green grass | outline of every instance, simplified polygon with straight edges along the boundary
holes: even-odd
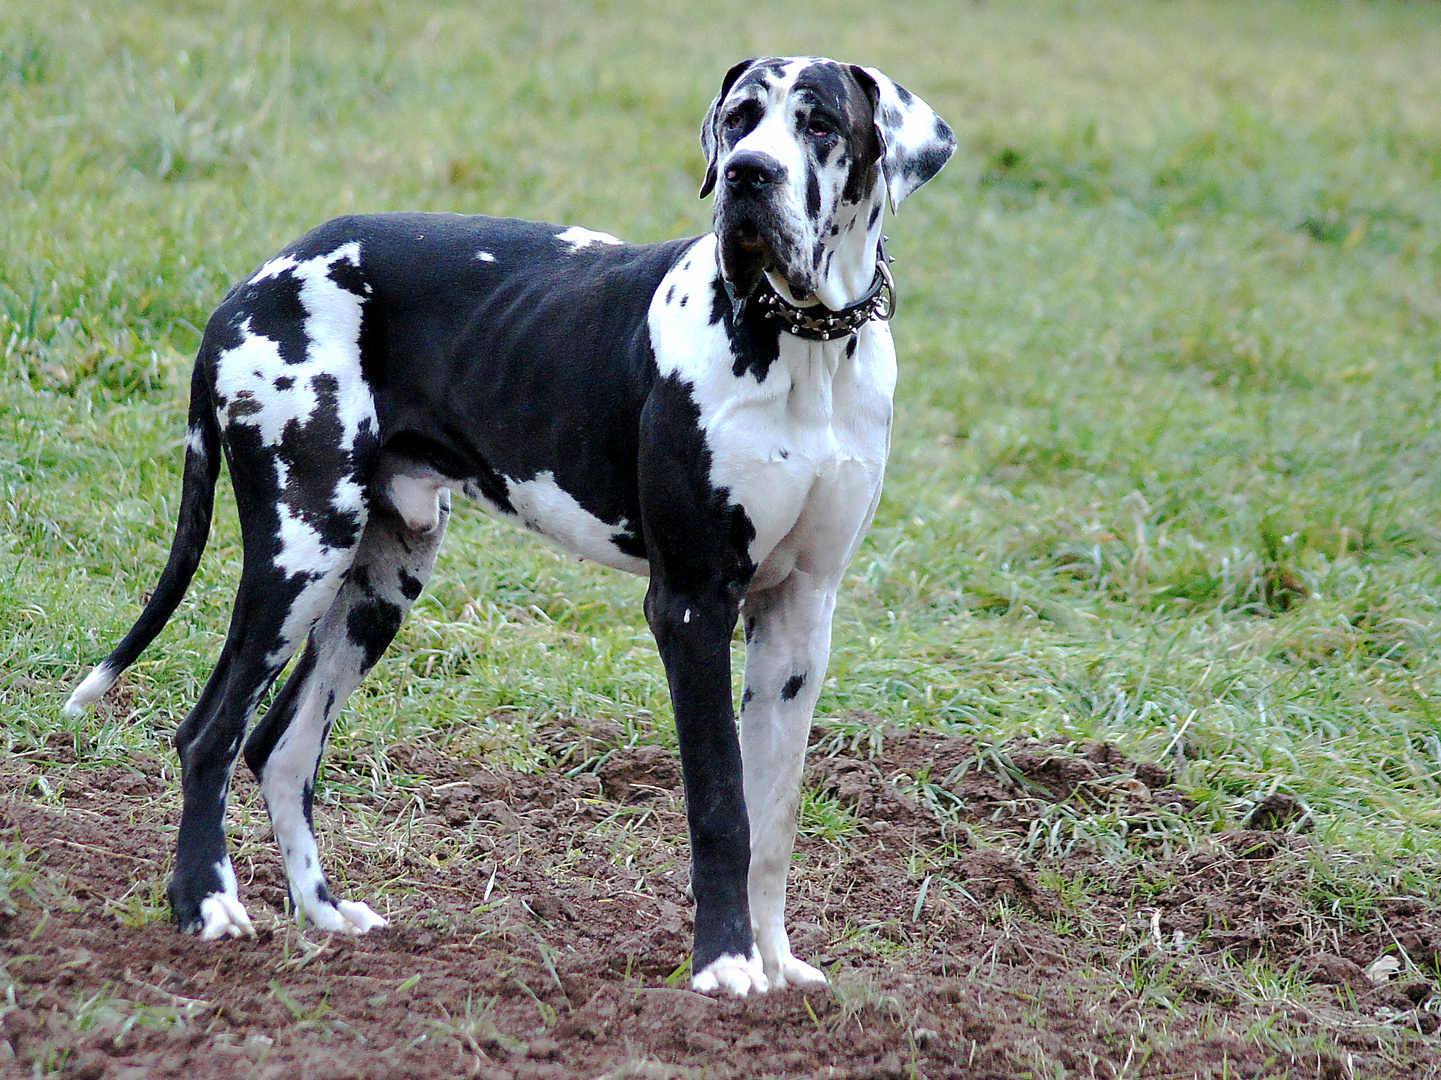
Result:
[[[226,499],[198,582],[162,639],[130,672],[130,696],[77,722],[58,716],[64,693],[127,629],[164,560],[177,500],[186,370],[206,317],[230,283],[313,223],[348,210],[445,209],[574,221],[646,242],[706,229],[697,126],[725,68],[748,54],[815,50],[877,65],[925,96],[958,131],[958,157],[890,226],[903,304],[895,328],[903,368],[887,497],[843,595],[820,715],[856,736],[875,720],[962,732],[996,748],[1021,735],[1112,740],[1136,756],[1173,758],[1203,811],[1174,838],[1238,821],[1253,800],[1280,788],[1301,798],[1333,844],[1407,862],[1435,888],[1441,809],[1441,440],[1435,423],[1441,392],[1441,12],[1432,5],[1255,3],[833,4],[771,16],[743,3],[463,7],[339,0],[324,6],[124,3],[0,10],[0,625],[0,739],[11,753],[38,753],[57,730],[80,738],[90,760],[118,760],[166,739],[197,693],[218,648],[240,555]],[[569,561],[509,528],[462,511],[431,587],[335,736],[336,772],[357,783],[390,782],[385,745],[422,739],[522,767],[541,766],[556,718],[610,720],[633,742],[672,740],[663,675],[640,616],[641,582]],[[1056,818],[1030,845],[1045,854],[1107,823]],[[847,823],[817,799],[806,826],[828,837]]]

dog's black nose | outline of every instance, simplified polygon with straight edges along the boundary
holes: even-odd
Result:
[[[782,164],[769,156],[753,152],[744,152],[734,156],[727,164],[725,170],[725,182],[728,189],[737,194],[759,194],[785,179],[786,171]]]

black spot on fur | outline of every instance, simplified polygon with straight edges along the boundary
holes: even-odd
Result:
[[[858,343],[856,336],[852,336],[847,343],[845,350],[845,354],[847,358],[852,358],[855,354]]]
[[[241,300],[239,326],[248,321],[250,332],[275,342],[283,362],[298,363],[306,359],[310,342],[305,332],[305,322],[309,315],[300,298],[301,282],[291,272],[287,271],[257,283],[242,287],[237,297]]]
[[[403,567],[398,570],[398,575],[401,592],[408,600],[413,601],[421,594],[423,587],[423,582],[407,572]]]
[[[290,376],[281,376],[274,380],[274,388],[279,391],[289,390],[294,384],[294,378]]]
[[[806,675],[802,673],[798,673],[791,676],[784,685],[781,691],[781,698],[785,701],[789,701],[795,698],[806,682]]]
[[[358,538],[360,527],[359,512],[352,510],[338,510],[333,503],[336,490],[345,481],[355,482],[367,470],[379,443],[368,420],[359,427],[353,449],[343,448],[344,433],[338,398],[338,381],[333,375],[321,373],[310,379],[317,401],[313,413],[303,421],[291,421],[282,432],[279,445],[270,451],[286,465],[287,485],[280,493],[280,501],[319,536],[320,543],[332,548],[349,548]],[[277,554],[281,546],[278,528],[272,536]]]
[[[404,616],[398,605],[381,599],[376,599],[355,605],[347,616],[347,629],[351,642],[362,649],[364,654],[363,664],[366,670],[374,665],[397,632]]]
[[[712,301],[709,321],[711,325],[724,324],[734,357],[733,373],[737,378],[749,371],[759,383],[765,381],[771,365],[779,356],[779,339],[781,331],[777,323],[764,317],[758,304],[746,303],[739,324],[734,320],[732,304],[721,280],[718,276],[712,279]]]
[[[744,629],[745,641],[749,644],[752,640],[758,623],[754,616],[746,618],[744,622]]]
[[[743,692],[741,703],[742,711],[746,708],[754,698],[754,692],[748,687],[746,687]]]
[[[228,416],[232,421],[256,414],[263,411],[263,405],[255,399],[254,394],[248,390],[239,390],[234,396],[230,403],[228,410]]]
[[[672,303],[674,299],[676,288],[673,283],[668,290],[664,302],[668,305]]]
[[[908,160],[903,171],[905,177],[916,186],[924,183],[936,175],[949,159],[951,142],[953,138],[950,134],[949,128],[945,128],[946,139],[940,142],[931,144]]]
[[[810,220],[815,221],[819,219],[821,210],[821,194],[818,173],[812,168],[807,170],[806,191],[806,207]]]
[[[784,74],[786,65],[783,58],[774,58],[755,63],[744,75],[735,82],[733,89],[738,90],[752,84],[756,84],[768,91],[773,84],[773,80],[779,80]]]
[[[348,259],[340,259],[331,264],[327,277],[342,289],[362,298],[368,296],[368,287],[363,270]]]
[[[872,209],[868,221],[868,227],[874,227],[880,217],[882,210],[882,203],[878,202]]]

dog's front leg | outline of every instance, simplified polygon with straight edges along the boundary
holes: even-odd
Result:
[[[731,697],[730,642],[739,606],[727,598],[675,587],[654,572],[646,600],[646,614],[665,666],[675,714],[684,779],[692,857],[692,882],[696,903],[692,988],[706,993],[722,989],[740,996],[769,988],[753,940],[747,894],[749,827],[743,794],[740,746]]]
[[[692,885],[696,901],[692,987],[703,992],[724,990],[741,996],[769,988],[753,939],[747,893],[750,841],[743,789],[741,755],[732,694],[730,647],[741,603],[755,569],[747,547],[755,532],[743,509],[730,503],[727,491],[713,487],[709,474],[710,454],[686,385],[678,380],[663,380],[652,392],[642,413],[638,481],[650,578],[644,609],[666,671],[678,733],[692,851]]]
[[[748,594],[744,607],[746,657],[741,726],[746,801],[751,821],[750,908],[757,945],[768,981],[774,987],[824,985],[828,981],[823,972],[792,955],[785,924],[786,885],[794,844],[804,759],[812,716],[826,672],[837,588],[834,582],[797,569],[776,586]]]

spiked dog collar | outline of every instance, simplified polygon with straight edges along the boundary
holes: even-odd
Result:
[[[786,301],[762,278],[763,287],[754,298],[767,318],[777,320],[789,334],[811,340],[826,341],[851,335],[871,319],[889,320],[897,309],[898,303],[889,264],[892,260],[886,252],[883,238],[877,253],[875,277],[867,292],[860,300],[836,311],[819,304],[806,307],[798,307]]]

